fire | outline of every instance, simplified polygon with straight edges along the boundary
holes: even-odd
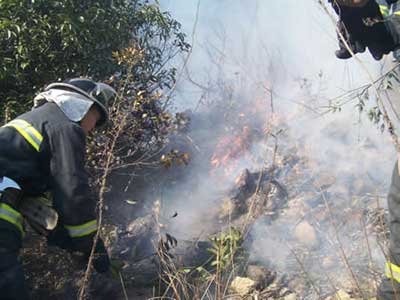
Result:
[[[221,137],[217,143],[210,162],[212,168],[211,175],[215,174],[222,170],[225,175],[230,175],[236,171],[239,171],[240,163],[243,159],[248,160],[253,158],[251,152],[253,143],[265,137],[270,128],[266,123],[270,123],[272,120],[267,116],[271,115],[271,112],[268,113],[269,107],[268,107],[264,96],[253,100],[251,104],[247,103],[239,107],[237,113],[232,115],[230,120],[227,123],[232,125],[235,129],[232,130],[227,134]]]
[[[240,158],[245,157],[250,154],[251,140],[251,131],[250,126],[244,126],[239,134],[235,134],[222,137],[216,145],[216,149],[211,159],[211,165],[214,169],[223,168],[226,174],[231,173],[235,168]]]

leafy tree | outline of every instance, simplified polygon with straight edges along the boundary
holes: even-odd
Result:
[[[143,61],[137,68],[129,70],[135,74],[132,82],[151,92],[171,86],[175,78],[175,69],[164,67],[174,55],[189,48],[180,29],[180,24],[167,13],[160,10],[158,3],[145,0],[88,0],[84,1],[72,0],[22,0],[0,0],[0,115],[9,118],[31,106],[33,95],[50,82],[76,76],[89,76],[97,80],[104,80],[114,74],[123,73],[127,71],[123,64],[119,64],[113,57],[113,52],[124,49],[132,43],[143,52]]]

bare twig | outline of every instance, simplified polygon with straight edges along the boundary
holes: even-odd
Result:
[[[187,55],[186,56],[184,60],[183,65],[174,84],[171,89],[167,98],[163,106],[163,109],[166,109],[175,90],[180,80],[192,54],[195,40],[195,35],[197,27],[201,0],[198,0],[197,4],[196,13],[195,19],[192,32],[192,43]]]
[[[286,245],[296,260],[303,272],[311,286],[314,291],[318,296],[318,299],[321,299],[321,294],[319,290],[314,283],[314,282],[307,271],[303,263],[294,250],[289,244],[289,243],[286,242]]]
[[[126,124],[129,113],[125,113],[119,123],[116,129],[116,133],[113,137],[108,147],[106,147],[103,154],[106,158],[104,170],[100,180],[100,185],[99,196],[97,230],[94,238],[93,243],[83,281],[82,286],[80,290],[79,297],[80,300],[84,299],[88,282],[92,272],[92,266],[95,254],[95,250],[100,236],[100,231],[103,219],[103,214],[105,198],[105,194],[107,187],[107,180],[110,173],[113,160],[114,159],[113,152],[116,146],[118,138],[120,137],[123,130]],[[119,102],[116,111],[120,113],[121,106]],[[135,105],[134,102],[130,105]]]
[[[125,286],[123,278],[121,272],[118,272],[122,288],[124,294],[125,300],[129,300]]]
[[[361,217],[361,225],[366,242],[368,253],[369,258],[370,262],[370,267],[372,270],[373,266],[373,261],[371,249],[369,240],[366,228],[365,220],[363,214]],[[373,273],[374,281],[374,287],[376,291],[377,289],[378,283],[378,279],[375,273]]]
[[[333,213],[323,190],[319,187],[319,191],[325,203],[329,216],[330,222],[335,234],[336,240],[337,240],[343,261],[352,278],[355,285],[356,285],[357,289],[362,297],[363,297],[363,293],[359,283],[348,260],[347,256],[345,252],[341,241],[336,223],[334,221]]]

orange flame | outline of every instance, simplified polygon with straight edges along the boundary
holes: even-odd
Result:
[[[214,169],[220,168],[224,168],[225,173],[229,173],[235,168],[238,159],[249,154],[251,143],[250,126],[244,126],[240,135],[235,135],[225,136],[221,138],[216,147],[216,149],[211,159],[211,164]]]

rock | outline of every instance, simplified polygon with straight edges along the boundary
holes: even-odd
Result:
[[[238,294],[242,296],[248,295],[249,294],[255,289],[256,283],[256,282],[249,278],[244,277],[240,277],[238,276],[232,281],[231,285],[231,289]]]
[[[293,293],[288,295],[287,295],[282,299],[285,300],[295,300],[297,299],[297,295]]]
[[[264,267],[256,265],[248,265],[246,273],[247,277],[254,281],[255,281],[255,287],[260,290],[263,289],[269,285],[274,281],[276,277],[276,273],[271,271]]]
[[[282,287],[279,292],[279,296],[282,297],[289,295],[291,293],[289,289],[286,287]]]
[[[317,246],[318,246],[318,241],[315,230],[307,221],[302,222],[296,226],[294,234],[299,243],[303,244],[305,246],[313,248]]]
[[[351,298],[351,296],[345,291],[341,289],[337,291],[334,298],[336,300],[350,300]]]
[[[331,296],[325,299],[330,300],[350,300],[352,299],[350,295],[345,290],[339,289],[341,290],[336,291],[336,293]]]

